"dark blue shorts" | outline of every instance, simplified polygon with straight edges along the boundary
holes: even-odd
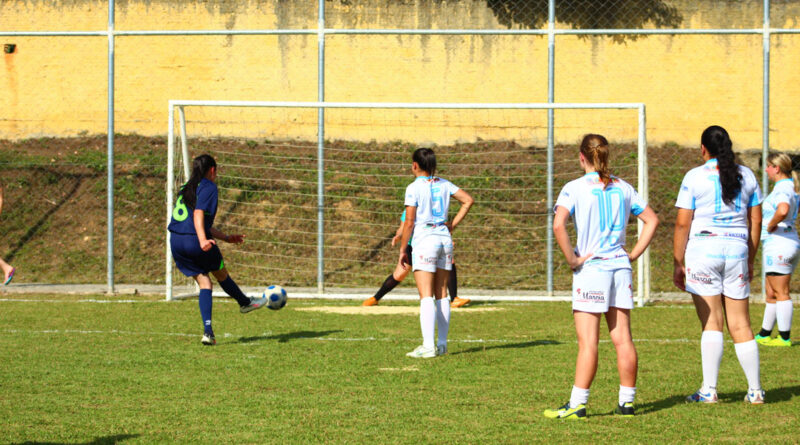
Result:
[[[184,234],[170,233],[170,245],[172,254],[177,267],[185,275],[189,277],[195,276],[199,274],[206,274],[213,271],[221,270],[224,266],[223,259],[219,249],[215,244],[209,251],[202,251],[196,234]]]

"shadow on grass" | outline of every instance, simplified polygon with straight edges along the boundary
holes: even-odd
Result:
[[[637,415],[642,415],[673,407],[673,406],[685,403],[686,395],[676,395],[658,401],[637,405]],[[794,397],[800,395],[800,385],[774,389],[768,389],[766,393],[766,403],[772,403],[788,401]],[[723,403],[743,403],[746,392],[734,392],[730,393],[718,393],[719,401]]]
[[[77,443],[73,442],[69,442],[70,444],[85,445],[109,445],[114,444],[133,438],[139,437],[139,434],[122,434],[120,435],[115,435],[103,437],[98,437],[90,441]],[[30,441],[18,442],[12,445],[62,445],[68,442],[48,442]]]
[[[552,340],[536,340],[526,342],[505,344],[489,346],[483,346],[475,347],[464,350],[452,352],[450,355],[457,355],[467,353],[481,352],[494,349],[516,349],[540,346],[561,344],[561,342]]]
[[[331,330],[329,331],[299,331],[282,334],[247,337],[243,337],[238,340],[239,343],[246,343],[269,340],[277,340],[280,344],[291,340],[302,339],[311,339],[326,336],[335,333],[342,332],[342,330]]]

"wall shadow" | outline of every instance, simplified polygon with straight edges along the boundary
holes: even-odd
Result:
[[[238,340],[238,343],[247,343],[270,340],[276,340],[280,343],[284,343],[291,340],[304,339],[311,339],[330,335],[334,333],[343,332],[342,330],[331,330],[327,331],[299,331],[281,334],[256,336],[248,337],[243,337]]]
[[[540,346],[561,344],[561,342],[553,340],[537,340],[525,342],[489,346],[486,347],[481,346],[453,352],[449,352],[449,355],[456,355],[468,353],[482,352],[495,349],[519,349]]]

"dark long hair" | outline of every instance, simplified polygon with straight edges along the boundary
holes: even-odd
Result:
[[[712,158],[716,158],[719,172],[719,179],[722,191],[722,197],[724,202],[729,206],[740,192],[742,185],[742,176],[735,162],[735,158],[732,148],[732,142],[726,130],[719,126],[713,125],[704,130],[701,139],[702,144]]]
[[[203,154],[195,158],[192,163],[192,170],[190,178],[186,184],[182,188],[178,195],[183,197],[184,204],[188,207],[194,209],[196,205],[196,191],[200,182],[206,175],[211,168],[217,166],[216,162],[213,157],[207,154]]]
[[[584,136],[580,146],[580,151],[587,160],[591,162],[595,170],[606,188],[611,181],[608,163],[609,151],[609,144],[607,140],[604,136],[597,134],[588,134]]]
[[[412,156],[412,160],[418,164],[421,170],[426,172],[432,176],[435,174],[436,166],[436,159],[435,154],[433,150],[429,148],[420,148],[415,150]]]

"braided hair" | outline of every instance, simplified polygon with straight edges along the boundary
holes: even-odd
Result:
[[[722,191],[722,199],[729,206],[738,195],[742,187],[742,176],[736,163],[734,154],[732,150],[732,142],[726,130],[719,126],[713,125],[704,130],[701,139],[701,143],[712,158],[716,158],[719,172],[719,179]]]

